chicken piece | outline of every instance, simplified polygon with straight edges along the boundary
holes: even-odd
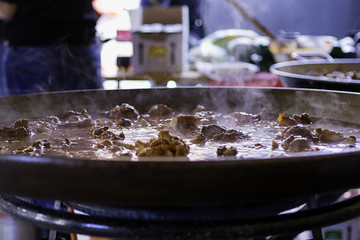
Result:
[[[140,122],[141,127],[150,127],[151,125],[151,124],[148,120],[144,119],[141,119]]]
[[[22,128],[9,128],[5,127],[2,129],[0,129],[0,136],[3,138],[19,138],[23,137],[28,136],[31,134],[29,130],[25,128],[21,127]]]
[[[319,141],[327,143],[336,143],[344,141],[345,139],[344,135],[341,133],[329,130],[318,128],[316,129],[315,130],[315,136],[319,138]]]
[[[280,127],[281,126],[292,126],[297,124],[296,120],[290,117],[285,116],[285,114],[279,114],[278,119],[277,119]]]
[[[83,120],[81,119],[85,119],[80,115],[72,115],[74,116],[70,116],[66,121],[66,122],[70,122],[74,123],[75,122],[79,122]]]
[[[91,135],[95,137],[97,137],[101,135],[101,134],[109,129],[109,127],[105,126],[101,127],[93,127],[90,131]]]
[[[72,145],[72,141],[70,139],[66,138],[65,137],[62,141],[64,147],[70,147]]]
[[[122,132],[118,134],[119,141],[120,140],[124,140],[125,139],[125,135],[124,132]]]
[[[112,141],[108,139],[104,139],[106,140],[101,140],[101,141],[97,143],[97,147],[101,149],[105,148],[109,148],[113,146],[114,145],[113,141]]]
[[[62,119],[63,123],[58,124],[58,127],[61,128],[84,128],[93,126],[94,124],[90,116],[85,108],[84,108],[80,111],[82,112],[76,112],[72,110],[69,110],[63,113],[60,117]]]
[[[356,144],[357,138],[354,136],[349,136],[349,137],[345,139],[346,143],[351,144]]]
[[[19,119],[15,121],[11,127],[12,128],[19,128],[23,127],[24,128],[29,129],[29,120],[27,119]]]
[[[148,112],[149,116],[153,118],[164,118],[171,117],[173,114],[173,110],[167,106],[163,104],[152,105]]]
[[[221,133],[225,133],[227,130],[226,128],[222,126],[216,125],[212,124],[214,125],[203,126],[201,130],[201,134],[206,138],[204,139],[211,139],[216,135]]]
[[[292,117],[287,117],[285,114],[281,113],[278,117],[279,126],[291,126],[299,124],[310,124],[312,123],[312,119],[309,117],[307,113],[303,113],[300,115],[293,114]]]
[[[131,120],[121,117],[116,123],[115,121],[115,125],[119,127],[131,127],[132,123]]]
[[[200,120],[200,119],[192,115],[179,115],[175,117],[174,117],[169,126],[173,129],[181,134],[186,135],[192,134],[197,131],[199,130],[198,127]]]
[[[225,156],[236,156],[238,152],[236,148],[234,147],[229,147],[231,148],[227,148],[223,154]]]
[[[34,155],[38,156],[37,155],[43,154],[45,148],[46,149],[47,149],[51,148],[51,145],[49,141],[45,139],[41,139],[43,140],[38,140],[33,143],[32,146],[31,146],[24,148],[26,149],[20,150],[15,151],[15,154],[21,154]]]
[[[81,114],[80,112],[76,112],[72,110],[69,110],[65,112],[60,116],[60,119],[64,120],[68,120],[70,117],[75,116],[80,116]]]
[[[292,115],[292,118],[297,122],[301,124],[310,124],[312,123],[312,119],[309,117],[307,113],[303,113],[300,115],[295,115],[297,114]]]
[[[304,137],[309,140],[314,140],[315,136],[312,134],[310,130],[306,128],[302,125],[295,125],[297,126],[292,126],[287,128],[282,132],[282,136],[285,138],[289,137],[291,135],[301,136]]]
[[[226,146],[220,146],[219,148],[218,146],[217,152],[217,156],[236,156],[238,152],[236,148],[234,147],[227,148]]]
[[[80,111],[82,112],[78,112],[71,110],[69,110],[63,113],[60,117],[61,120],[68,120],[72,117],[81,116],[84,118],[89,118],[90,116],[85,108],[84,108]]]
[[[282,147],[286,150],[290,152],[302,152],[307,150],[311,150],[311,147],[308,139],[304,137],[300,136],[289,135],[291,136],[287,137],[282,145]]]
[[[124,149],[124,148],[127,149],[131,150],[135,150],[136,146],[131,144],[124,143],[123,141],[115,141],[117,140],[113,141],[116,146],[121,148]],[[139,140],[138,142],[140,142]],[[125,137],[124,138],[125,140]]]
[[[140,141],[135,142],[136,154],[138,156],[186,156],[189,152],[190,148],[184,141],[177,137],[170,135],[168,131],[160,131],[157,139],[151,139],[148,143],[144,143]]]
[[[125,139],[125,135],[122,131],[120,134],[116,135],[115,133],[111,132],[107,126],[103,126],[105,127],[93,127],[90,131],[90,133],[93,137],[103,139],[121,140],[123,140]]]
[[[244,139],[248,137],[248,136],[234,129],[230,129],[225,132],[220,133],[213,136],[214,141],[221,142],[235,142],[239,140],[240,139]]]
[[[196,134],[192,140],[191,141],[192,143],[197,144],[201,144],[201,145],[205,144],[206,139],[205,138],[203,134]]]
[[[253,148],[257,150],[259,149],[266,148],[263,144],[259,143],[256,143],[250,147]]]
[[[0,130],[0,137],[7,139],[8,138],[20,138],[25,137],[31,135],[31,132],[29,128],[29,120],[23,119],[19,119],[14,122],[11,127],[5,127],[1,129]]]
[[[118,135],[117,135],[111,131],[109,130],[107,130],[103,132],[97,137],[103,140],[107,139],[114,140],[121,140],[125,139],[125,136],[123,132]]]
[[[272,150],[275,150],[279,148],[279,144],[274,140],[272,140]]]
[[[49,141],[45,139],[41,139],[43,140],[38,140],[33,143],[32,147],[36,148],[37,149],[47,148],[47,149],[51,147],[51,145]]]
[[[126,103],[124,103],[119,106],[120,105],[117,105],[109,111],[109,117],[111,118],[118,119],[122,117],[125,118],[133,120],[138,118],[139,114],[139,112],[132,106]]]

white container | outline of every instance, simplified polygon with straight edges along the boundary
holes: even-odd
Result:
[[[167,8],[155,7],[142,8],[131,13],[132,25],[133,56],[131,60],[134,73],[178,73],[183,71],[187,61],[188,43],[189,27],[188,18],[189,18],[187,6],[183,6],[179,7],[171,7]]]

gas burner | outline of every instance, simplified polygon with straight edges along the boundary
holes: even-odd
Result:
[[[14,196],[6,195],[1,195],[0,202],[0,210],[9,215],[42,228],[51,229],[62,232],[83,234],[94,236],[128,239],[179,239],[238,239],[249,238],[264,239],[270,235],[273,240],[285,236],[289,239],[306,230],[313,230],[314,239],[321,240],[321,228],[352,219],[360,215],[360,196],[355,197],[330,204],[323,204],[327,201],[321,201],[321,206],[309,210],[309,206],[314,204],[309,202],[300,211],[278,214],[255,216],[243,216],[239,219],[237,214],[231,214],[236,218],[230,218],[232,209],[242,211],[245,207],[235,208],[231,207],[209,208],[211,214],[199,215],[205,211],[205,207],[200,211],[196,208],[182,208],[176,209],[175,214],[166,213],[169,209],[158,208],[154,209],[146,208],[136,209],[93,206],[85,204],[73,203],[68,203],[64,205],[78,210],[73,212],[52,209],[35,204],[31,201]],[[225,215],[220,213],[220,217],[216,218],[215,213],[225,209]],[[185,215],[196,212],[195,219]],[[185,213],[179,214],[181,209],[185,209]],[[56,201],[59,206],[63,203]]]
[[[104,216],[127,220],[152,221],[216,221],[239,220],[247,219],[255,217],[265,217],[281,213],[283,211],[304,206],[306,202],[305,200],[295,200],[278,203],[266,204],[261,205],[252,204],[237,206],[212,206],[168,207],[135,207],[113,206],[104,206],[70,202],[65,202],[64,205],[89,215],[96,216]]]

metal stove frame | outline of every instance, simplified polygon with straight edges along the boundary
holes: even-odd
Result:
[[[178,240],[187,239],[205,239],[209,240],[216,239],[268,239],[277,240],[294,238],[299,233],[310,230],[313,234],[314,240],[323,240],[321,229],[324,227],[347,221],[360,216],[360,195],[324,206],[316,207],[310,200],[305,208],[295,212],[263,217],[253,217],[245,219],[231,220],[197,220],[193,221],[179,220],[171,220],[167,221],[161,220],[127,219],[110,216],[82,214],[61,210],[60,206],[64,203],[55,200],[55,209],[50,209],[33,203],[29,200],[10,195],[0,195],[0,210],[7,214],[25,222],[28,222],[40,228],[48,229],[52,229],[52,233],[60,232],[81,234],[100,237],[119,238],[124,240],[163,239],[174,239]]]

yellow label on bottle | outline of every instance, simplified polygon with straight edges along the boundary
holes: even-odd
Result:
[[[168,52],[166,47],[165,47],[161,45],[155,45],[148,47],[148,56],[149,58],[158,57],[167,57]]]

